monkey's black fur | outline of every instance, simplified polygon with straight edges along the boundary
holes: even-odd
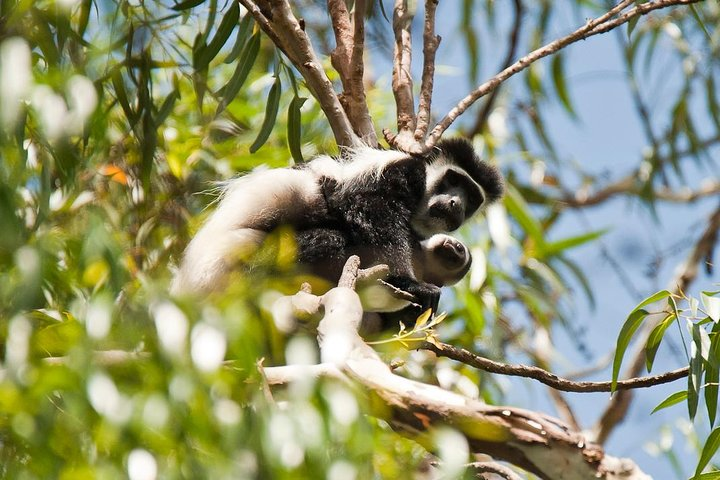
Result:
[[[436,234],[456,230],[479,208],[498,199],[503,191],[502,179],[496,169],[478,158],[469,142],[461,139],[443,140],[427,154],[415,155],[365,148],[350,150],[340,159],[322,156],[296,168],[261,169],[228,182],[218,206],[189,244],[173,283],[173,292],[206,292],[223,290],[231,270],[242,266],[241,258],[261,244],[267,233],[281,225],[291,226],[297,233],[301,262],[316,267],[328,280],[336,281],[348,255],[359,254],[365,266],[382,263],[389,265],[391,275],[389,283],[414,295],[423,308],[437,308],[440,288],[420,276],[413,264],[414,252],[422,251],[421,243]]]
[[[412,156],[388,165],[377,178],[359,183],[345,190],[333,178],[324,178],[320,180],[327,205],[326,221],[297,233],[299,262],[311,266],[314,271],[334,282],[338,279],[345,261],[352,254],[358,254],[365,265],[384,263],[389,265],[391,274],[387,282],[416,296],[422,307],[436,310],[440,292],[439,286],[418,279],[412,262],[414,252],[419,251],[422,237],[413,227],[412,223],[424,198],[428,192],[426,166],[443,157],[458,166],[474,181],[482,187],[482,191],[477,191],[468,178],[461,175],[452,183],[453,187],[465,189],[467,204],[455,223],[456,227],[460,225],[483,204],[495,201],[503,194],[503,182],[497,170],[479,159],[468,142],[461,139],[441,141],[436,150],[425,156]],[[452,216],[459,212],[430,208],[429,215]],[[435,193],[439,194],[445,186],[441,183]]]

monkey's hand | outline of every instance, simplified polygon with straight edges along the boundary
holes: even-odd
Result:
[[[390,284],[413,295],[416,299],[415,303],[419,304],[420,308],[419,314],[430,308],[435,314],[437,312],[441,289],[437,286],[432,284],[419,282],[416,280],[405,277],[391,275],[386,281]]]

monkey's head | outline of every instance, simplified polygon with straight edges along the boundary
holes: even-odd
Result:
[[[417,259],[416,269],[419,276],[426,282],[439,286],[446,286],[453,285],[463,278],[469,270],[472,262],[472,256],[464,244],[452,236],[445,234],[436,234],[421,242],[421,257]]]
[[[502,177],[496,168],[480,159],[469,142],[461,138],[440,141],[436,148],[425,156],[426,168],[426,183],[425,194],[420,205],[413,218],[413,227],[421,236],[426,237],[436,233],[453,231],[460,227],[466,220],[481,208],[494,202],[502,196],[504,189]]]

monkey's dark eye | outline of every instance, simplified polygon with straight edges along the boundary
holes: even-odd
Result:
[[[447,190],[458,187],[462,185],[463,181],[462,175],[461,175],[451,170],[447,172],[442,181],[442,186],[444,190]]]

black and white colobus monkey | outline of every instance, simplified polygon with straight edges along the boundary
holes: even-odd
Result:
[[[388,264],[391,274],[389,283],[414,295],[423,308],[436,309],[440,291],[438,286],[428,281],[431,272],[424,271],[422,281],[413,266],[413,252],[423,251],[419,243],[437,233],[452,231],[458,228],[483,205],[491,203],[501,197],[503,190],[502,178],[494,167],[480,160],[469,142],[461,139],[443,140],[428,153],[417,155],[366,148],[349,150],[339,160],[324,155],[298,167],[256,171],[230,182],[216,210],[189,244],[173,284],[173,292],[203,292],[222,289],[228,272],[234,268],[240,251],[256,248],[270,231],[281,225],[289,225],[299,232],[308,232],[305,239],[300,233],[301,260],[310,263],[322,256],[331,268],[341,268],[349,254],[360,252],[364,265]]]

